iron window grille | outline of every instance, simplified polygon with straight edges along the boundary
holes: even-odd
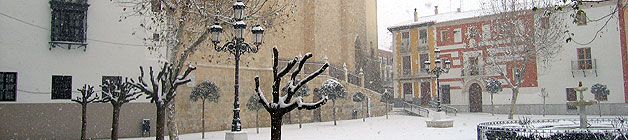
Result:
[[[72,76],[53,75],[52,78],[52,99],[71,99],[72,87]]]
[[[57,47],[67,46],[68,49],[70,49],[74,46],[77,48],[83,47],[85,52],[87,45],[86,41],[87,21],[87,12],[89,5],[87,4],[87,0],[50,0],[50,6],[52,10],[51,15],[51,34],[50,49]]]
[[[17,73],[15,72],[0,72],[0,101],[16,101],[16,99]]]

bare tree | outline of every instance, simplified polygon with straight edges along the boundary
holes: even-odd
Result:
[[[132,85],[148,96],[145,98],[150,99],[150,102],[155,104],[157,109],[156,113],[157,118],[156,135],[157,140],[164,140],[164,129],[165,125],[166,109],[169,105],[174,99],[176,95],[176,90],[178,86],[185,84],[192,80],[186,78],[196,67],[188,65],[184,73],[180,75],[178,70],[183,68],[173,68],[173,65],[166,62],[163,66],[161,70],[155,75],[152,67],[149,67],[149,76],[150,83],[146,83],[144,80],[144,70],[142,66],[140,66],[140,70],[141,74],[138,78],[138,81],[131,80]],[[174,117],[174,114],[168,114],[169,118]],[[179,133],[173,132],[175,134]]]
[[[308,92],[309,91],[309,87],[307,85],[303,85],[302,87],[297,90],[294,96],[304,98],[302,97],[306,97],[310,95]],[[302,122],[301,118],[302,118],[301,114],[301,110],[297,110],[298,116],[299,129],[300,128],[302,128]],[[284,95],[288,93],[289,87],[290,86],[289,83],[287,85],[283,87],[281,91],[285,94]],[[289,115],[290,115],[290,113],[286,114]],[[296,81],[299,82],[299,80]],[[289,123],[291,123],[290,121]]]
[[[528,77],[536,75],[536,63],[540,64],[541,68],[550,66],[549,63],[561,50],[563,45],[562,41],[565,37],[565,25],[563,16],[554,9],[552,1],[529,1],[507,0],[498,0],[494,1],[490,1],[489,7],[485,9],[490,16],[490,28],[486,28],[488,33],[480,35],[482,39],[476,44],[471,46],[483,51],[485,59],[485,69],[489,72],[497,75],[505,81],[512,91],[511,107],[508,119],[512,119],[515,112],[515,106],[519,92],[519,87],[526,86],[526,79],[533,79]]]
[[[141,31],[134,32],[134,34],[142,35],[148,50],[158,52],[161,57],[166,57],[165,61],[173,66],[166,66],[172,74],[178,75],[190,56],[205,44],[209,44],[212,42],[207,41],[209,37],[209,28],[212,23],[229,24],[233,22],[228,10],[232,10],[232,5],[236,1],[220,0],[222,1],[194,0],[116,0],[116,3],[124,7],[123,9],[124,13],[121,17],[120,22],[130,16],[140,17],[140,23]],[[279,26],[290,19],[289,12],[294,6],[292,0],[246,0],[246,6],[249,11],[245,13],[245,21],[263,25],[267,28],[271,29]],[[175,104],[169,101],[167,105],[169,135],[171,140],[178,139],[178,133],[175,115]],[[164,87],[163,91],[177,91],[171,85],[175,85],[175,83],[163,83]],[[163,82],[175,82],[172,80],[167,80]],[[239,3],[243,0],[237,0]]]
[[[307,59],[311,58],[313,54],[309,53],[302,57],[296,57],[286,65],[287,66],[280,71],[278,71],[278,51],[276,47],[273,48],[273,74],[272,97],[272,102],[269,102],[265,97],[260,87],[259,77],[256,75],[255,80],[256,86],[255,90],[257,93],[263,106],[271,116],[271,140],[281,140],[281,133],[282,119],[283,115],[291,111],[296,108],[301,109],[306,109],[310,110],[318,108],[327,101],[326,97],[315,103],[304,103],[301,97],[296,97],[293,101],[292,99],[300,88],[323,72],[329,65],[327,61],[323,66],[313,73],[309,75],[304,79],[299,81],[295,79],[301,71]],[[281,81],[281,78],[287,74],[298,62],[298,66],[292,73],[289,81],[288,82],[289,86],[286,95],[281,96],[279,93]]]
[[[260,100],[258,95],[254,94],[249,98],[249,99],[247,103],[247,108],[250,110],[254,110],[256,114],[256,130],[259,135],[259,123],[258,125],[259,119],[259,109],[261,109],[263,107],[259,100]]]
[[[332,79],[327,79],[321,86],[318,91],[320,93],[319,96],[321,96],[329,98],[332,102],[333,113],[334,125],[337,125],[336,109],[335,104],[337,99],[342,99],[346,98],[347,94],[346,88],[341,84],[337,81]]]
[[[385,104],[386,116],[387,120],[388,118],[388,114],[389,110],[388,107],[390,104],[390,103],[394,101],[394,99],[392,93],[393,92],[391,92],[386,89],[384,93],[382,95],[380,99],[380,102],[382,102]]]
[[[362,118],[364,123],[365,122],[365,118],[366,114],[364,107],[364,103],[363,102],[365,101],[366,97],[366,95],[360,91],[356,91],[353,96],[352,100],[355,102],[360,103],[360,109],[362,113]]]
[[[200,99],[202,102],[202,120],[201,118],[202,124],[202,139],[205,139],[205,102],[208,101],[213,102],[217,102],[220,97],[220,92],[219,94],[220,88],[214,82],[208,81],[204,81],[195,87],[194,87],[191,93],[190,98],[191,101],[197,101]]]
[[[100,102],[108,102],[112,104],[113,109],[111,133],[111,140],[117,140],[118,138],[119,118],[120,110],[123,104],[127,103],[134,100],[138,99],[139,96],[141,96],[141,92],[137,91],[136,90],[131,83],[130,84],[127,77],[124,82],[120,80],[107,80],[101,85],[102,89],[103,97]]]
[[[81,92],[81,97],[75,97],[77,98],[70,100],[72,101],[81,104],[82,111],[81,116],[81,123],[82,121],[81,130],[81,140],[86,140],[86,123],[87,125],[86,118],[87,104],[92,103],[98,100],[98,96],[92,97],[94,95],[93,86],[85,84],[82,89],[76,89]]]

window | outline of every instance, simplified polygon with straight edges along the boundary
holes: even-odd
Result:
[[[420,30],[419,33],[419,44],[422,45],[427,45],[428,41],[427,36],[427,32],[424,28],[423,30]]]
[[[567,101],[576,101],[577,99],[576,92],[574,88],[566,88],[566,91]],[[577,109],[577,107],[572,105],[567,104],[567,108],[568,110]]]
[[[441,37],[440,35],[441,41],[442,42],[450,40],[449,39],[448,31],[447,30],[443,30],[442,32],[441,30]]]
[[[102,79],[102,85],[105,85],[105,83],[110,82],[114,82],[114,83],[118,82],[122,82],[122,77],[120,76],[102,76],[101,81]],[[109,92],[109,89],[107,89],[103,88],[102,91],[105,92]],[[101,97],[106,97],[103,95],[101,95]]]
[[[478,31],[476,27],[475,26],[472,26],[468,27],[468,33],[467,33],[469,37],[469,38],[473,38],[477,37],[478,33]]]
[[[486,24],[488,25],[483,25],[482,28],[482,39],[485,40],[491,39],[491,32],[490,25]]]
[[[51,43],[58,43],[63,44],[76,43],[85,44],[87,25],[86,27],[87,11],[88,5],[86,0],[51,0],[50,5],[52,10],[51,37]]]
[[[401,50],[402,53],[407,52],[409,52],[409,44],[410,43],[409,39],[410,41],[409,36],[409,32],[403,32],[402,35]]]
[[[454,42],[457,43],[462,42],[462,36],[461,29],[459,28],[455,29],[453,31],[454,38]]]
[[[0,101],[15,101],[16,99],[16,89],[17,81],[16,83],[17,77],[17,73],[15,72],[0,72]]]
[[[469,75],[473,76],[474,75],[479,75],[479,61],[478,57],[469,57],[468,63],[469,65],[468,69]]]
[[[576,25],[587,25],[587,17],[585,13],[583,12],[578,12],[575,16],[574,22],[578,24]]]
[[[402,71],[403,75],[410,75],[411,73],[411,57],[409,56],[403,56],[402,61]]]
[[[52,78],[52,99],[71,99],[72,87],[72,76],[53,75]]]
[[[591,48],[578,48],[577,51],[578,63],[578,67],[580,70],[591,69],[593,68],[592,64],[591,53]]]
[[[430,55],[426,54],[420,54],[419,56],[420,64],[421,62],[420,69],[419,71],[424,72],[428,72],[424,69],[426,69],[425,65],[423,64],[425,61],[429,61],[429,57],[428,56]]]

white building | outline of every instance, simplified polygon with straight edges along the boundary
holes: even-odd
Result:
[[[84,84],[95,86],[94,90],[100,96],[100,83],[109,76],[115,76],[122,79],[127,77],[136,79],[139,74],[139,66],[146,67],[157,64],[157,55],[151,55],[143,44],[143,36],[139,27],[141,21],[134,17],[123,17],[123,8],[116,4],[107,0],[32,0],[5,0],[0,3],[0,120],[0,139],[39,139],[43,138],[64,139],[76,139],[80,138],[81,122],[81,106],[69,100],[81,96],[77,89],[82,88]],[[134,101],[123,106],[120,121],[120,137],[136,137],[140,135],[142,119],[150,119],[154,121],[155,111],[154,106],[141,96],[140,101]],[[88,125],[87,134],[88,138],[108,138],[110,134],[111,116],[112,112],[110,103],[96,103],[88,105]]]
[[[621,32],[625,28],[620,21],[620,12],[613,12],[617,6],[615,1],[588,3],[584,7],[590,22],[584,24],[571,22],[572,18],[566,13],[561,14],[569,25],[567,29],[574,34],[573,41],[567,43],[563,40],[556,40],[563,43],[563,48],[549,66],[539,64],[543,62],[531,63],[526,71],[525,81],[520,91],[517,101],[517,114],[541,114],[543,110],[543,98],[539,96],[543,87],[549,95],[546,99],[546,114],[575,114],[575,108],[566,106],[567,100],[575,100],[576,92],[572,89],[577,87],[579,81],[583,81],[583,87],[590,88],[597,83],[606,85],[611,92],[605,99],[600,106],[602,114],[626,114],[628,108],[624,82],[625,75],[622,58],[627,53],[622,48]],[[493,15],[479,16],[483,13],[476,11],[446,13],[423,17],[419,17],[412,22],[403,22],[388,29],[392,31],[410,32],[410,40],[416,40],[412,35],[421,34],[417,31],[430,31],[427,35],[431,41],[426,49],[440,48],[441,52],[441,58],[452,61],[450,72],[440,77],[441,95],[443,102],[463,111],[478,112],[491,112],[491,106],[490,93],[485,91],[486,82],[487,78],[498,78],[506,85],[504,79],[485,69],[486,55],[482,50],[473,49],[470,45],[488,43],[495,40],[474,39],[469,35],[478,34],[490,34],[490,28],[487,24]],[[509,113],[512,93],[509,87],[504,85],[503,91],[494,95],[495,113]],[[421,95],[425,92],[432,92],[431,97],[436,98],[436,83],[423,80],[417,82],[427,83],[428,86],[421,86]],[[594,94],[587,90],[584,94],[586,100],[595,100]],[[592,114],[596,114],[600,111],[596,105],[587,111]],[[536,15],[529,19],[542,20],[540,16]],[[398,42],[398,37],[393,37],[393,42]],[[464,15],[477,15],[473,17],[465,17]],[[461,15],[465,18],[452,18]],[[433,63],[434,55],[430,54],[431,59]],[[407,64],[414,64],[420,62],[411,62]],[[586,43],[593,39],[592,43]],[[511,72],[508,76],[513,77]],[[413,87],[415,91],[420,90]],[[415,96],[420,94],[414,93]],[[402,90],[394,90],[398,92]]]

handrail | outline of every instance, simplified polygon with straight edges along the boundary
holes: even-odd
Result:
[[[441,109],[445,111],[446,114],[450,113],[454,113],[454,116],[456,116],[458,111],[456,107],[455,109],[454,107],[443,104],[441,104]],[[429,104],[430,107],[437,108],[437,103],[433,101],[430,101]]]
[[[406,102],[405,104],[404,102],[404,109],[408,111],[408,107],[409,108],[409,112],[414,113],[420,116],[429,117],[429,113],[430,113],[429,109],[416,105],[412,104]],[[423,114],[425,115],[422,115]]]

